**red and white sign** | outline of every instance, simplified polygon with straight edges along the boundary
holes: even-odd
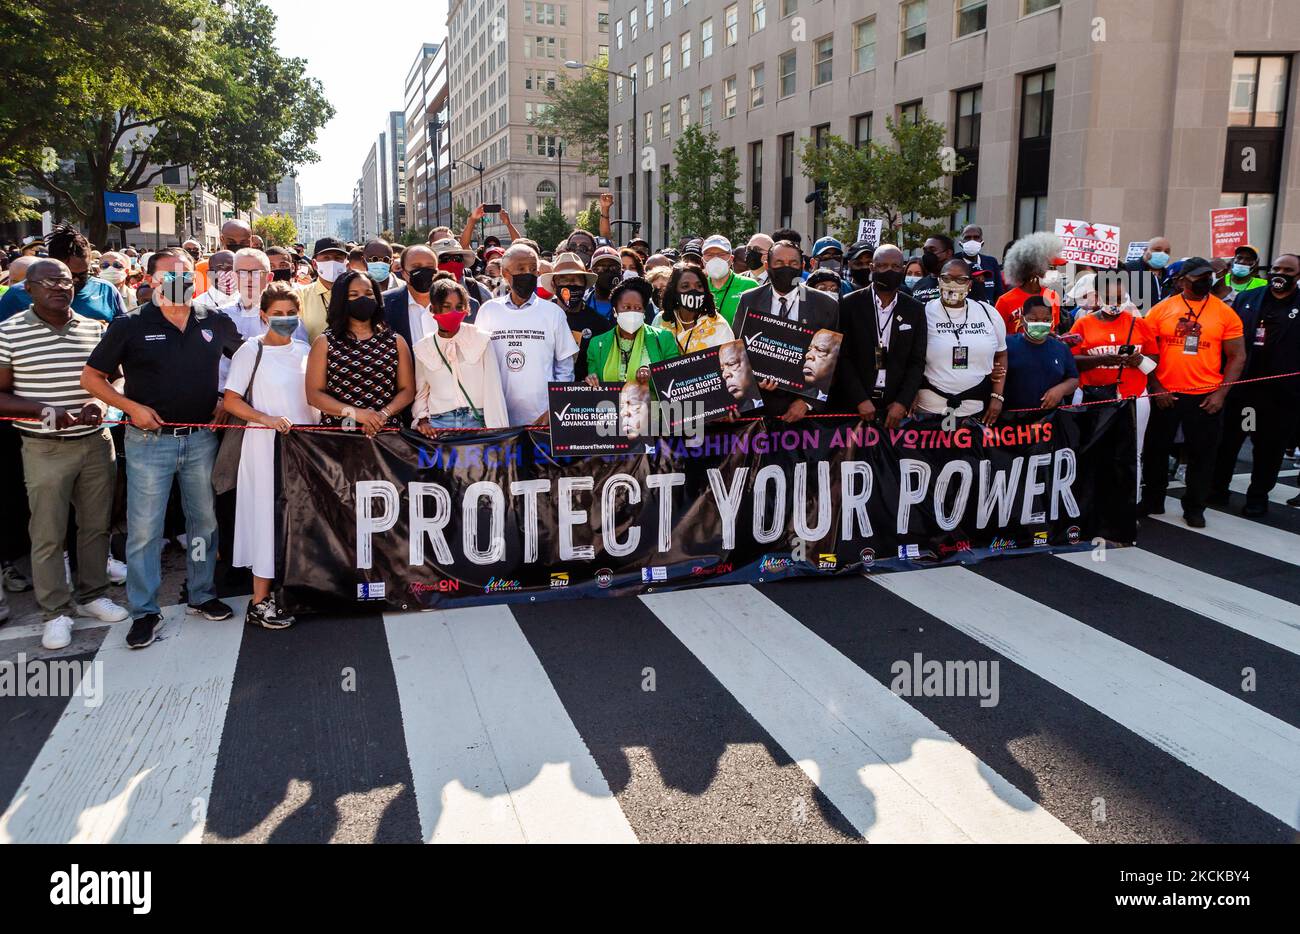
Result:
[[[1080,220],[1056,219],[1055,224],[1055,233],[1064,243],[1062,258],[1068,262],[1101,268],[1118,268],[1121,248],[1120,227]]]
[[[1211,257],[1231,257],[1239,247],[1249,243],[1248,207],[1239,207],[1211,209],[1211,236],[1212,244]]]

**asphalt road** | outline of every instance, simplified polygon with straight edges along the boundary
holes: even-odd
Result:
[[[1300,512],[1277,503],[1261,522],[1211,509],[1206,530],[1188,530],[1173,502],[1165,517],[1143,522],[1137,548],[1068,556],[1038,555],[886,575],[714,588],[641,597],[310,620],[284,633],[170,615],[157,644],[139,653],[124,648],[125,624],[83,626],[61,659],[101,663],[102,700],[0,696],[0,841],[531,841],[892,842],[896,841],[1289,842],[1300,825]],[[0,660],[43,657],[37,625],[22,617],[0,628]],[[973,676],[944,686],[899,676],[900,667],[931,661]]]

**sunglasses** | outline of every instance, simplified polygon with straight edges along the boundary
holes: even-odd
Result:
[[[125,269],[126,267],[123,263],[115,261],[111,261],[113,262],[102,263],[100,268],[110,268]]]

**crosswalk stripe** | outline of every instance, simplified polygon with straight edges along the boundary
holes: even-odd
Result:
[[[1300,536],[1225,512],[1215,510],[1207,512],[1207,528],[1190,529],[1195,532],[1281,561],[1300,566]],[[1151,517],[1180,528],[1189,528],[1182,518],[1182,503],[1174,497],[1167,497],[1164,515]]]
[[[557,695],[545,671],[507,606],[485,606],[428,613],[390,614],[384,617],[424,840],[434,842],[636,842],[635,835],[607,783]]]
[[[1056,554],[1057,558],[1189,610],[1300,656],[1300,606],[1231,581],[1205,573],[1139,548],[1110,548],[1105,551],[1105,561],[1094,561],[1091,553]]]
[[[981,642],[1087,704],[1293,828],[1300,829],[1300,791],[1294,780],[1300,772],[1300,730],[1159,660],[1055,610],[958,566],[871,577],[873,582]]]
[[[91,708],[72,697],[0,821],[0,842],[150,843],[201,842],[219,746],[244,629],[242,599],[229,601],[238,614],[231,621],[213,622],[185,616],[185,606],[167,607],[157,643],[141,651],[126,647],[127,626],[110,626],[93,661],[102,663],[103,702]]]
[[[1296,496],[1296,488],[1292,485],[1287,485],[1283,480],[1295,476],[1297,472],[1293,470],[1279,472],[1279,481],[1269,493],[1268,497],[1271,502],[1285,505],[1288,501]],[[1230,490],[1245,495],[1250,485],[1251,474],[1247,473],[1235,474],[1230,484]],[[1169,489],[1185,489],[1185,483],[1169,483]]]
[[[904,701],[751,586],[738,586],[663,593],[640,598],[786,751],[840,811],[870,842],[995,842],[1000,841],[1081,842],[1079,837]]]

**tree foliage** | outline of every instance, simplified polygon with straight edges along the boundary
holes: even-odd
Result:
[[[608,123],[609,98],[608,85],[610,77],[603,69],[607,66],[607,56],[600,56],[591,63],[593,67],[584,69],[579,77],[573,78],[561,74],[554,89],[545,91],[549,106],[531,120],[540,133],[556,136],[566,143],[566,153],[576,157],[584,173],[604,178],[608,175],[609,128]]]
[[[5,94],[0,101],[0,181],[13,178],[42,190],[55,214],[87,224],[93,241],[102,242],[106,229],[103,202],[104,192],[152,190],[168,168],[189,165],[193,178],[243,209],[296,165],[317,160],[314,143],[318,129],[334,115],[317,80],[304,77],[305,62],[281,57],[274,47],[275,16],[261,0],[44,0],[39,4],[4,3],[0,44]]]
[[[905,248],[918,245],[930,234],[948,231],[949,219],[965,198],[953,198],[947,179],[964,171],[970,165],[944,144],[944,126],[923,116],[917,124],[886,119],[892,145],[871,141],[859,148],[832,133],[819,148],[813,139],[805,140],[801,158],[806,175],[826,183],[827,213],[838,213],[836,233],[846,244],[856,237],[857,217],[881,218]]]
[[[660,182],[660,206],[668,211],[674,237],[702,236],[719,233],[736,242],[746,239],[753,233],[755,223],[751,211],[739,202],[739,167],[734,149],[718,150],[716,134],[693,123],[680,134],[674,146],[674,163]]]
[[[289,216],[278,212],[258,218],[252,225],[253,232],[263,239],[265,246],[277,246],[286,247],[291,246],[298,241],[298,232],[295,221]]]
[[[575,226],[590,233],[594,236],[599,236],[600,212],[598,202],[592,200],[584,211],[577,212]]]
[[[547,199],[541,211],[529,216],[525,223],[524,235],[537,242],[541,251],[553,251],[560,241],[566,238],[572,228],[553,199]]]

